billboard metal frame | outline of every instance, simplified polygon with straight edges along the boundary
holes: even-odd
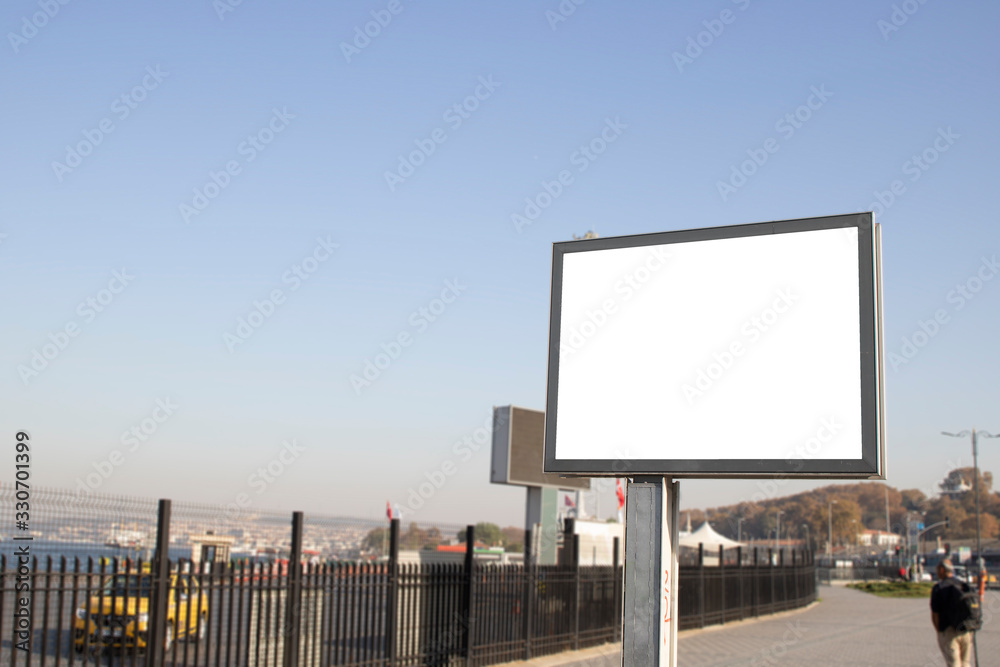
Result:
[[[491,460],[490,482],[496,484],[519,486],[530,488],[550,488],[570,492],[591,490],[590,482],[581,478],[567,479],[554,476],[547,480],[542,472],[538,480],[517,477],[514,459],[516,446],[524,450],[528,445],[514,442],[516,416],[517,412],[541,418],[544,424],[545,412],[513,405],[494,406],[493,434]],[[544,441],[544,430],[541,435],[541,440]],[[539,459],[545,456],[543,451]]]
[[[676,478],[773,478],[777,477],[814,478],[885,479],[883,382],[883,354],[880,231],[869,212],[853,214],[593,239],[553,243],[553,252],[545,439],[544,472],[569,476],[605,476],[664,475]],[[857,459],[639,459],[624,461],[617,459],[556,459],[555,450],[558,422],[558,396],[563,260],[566,254],[606,250],[846,228],[858,229],[860,355],[859,364],[861,395],[861,457]]]

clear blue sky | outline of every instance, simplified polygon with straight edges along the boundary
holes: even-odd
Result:
[[[413,520],[522,522],[523,490],[488,485],[488,452],[454,447],[488,420],[492,405],[544,406],[551,244],[592,229],[607,236],[874,210],[884,228],[886,353],[902,354],[903,342],[942,309],[945,320],[912,358],[887,370],[889,484],[930,489],[954,463],[969,464],[969,445],[937,434],[974,426],[1000,432],[999,277],[983,282],[971,301],[951,296],[1000,251],[996,212],[1000,51],[995,40],[1000,6],[977,2],[919,3],[860,2],[583,3],[564,18],[557,2],[274,2],[247,0],[225,12],[210,1],[164,4],[13,1],[0,8],[0,69],[6,102],[0,106],[0,424],[5,438],[27,428],[34,439],[34,484],[70,488],[103,466],[102,491],[226,503],[245,492],[256,506],[375,517],[448,463],[453,473]],[[724,505],[754,493],[756,482],[691,482],[682,485],[684,507]],[[401,333],[408,343],[371,384],[356,390],[350,379]],[[565,169],[573,179],[531,223],[518,228],[512,220]],[[273,290],[282,290],[270,316],[245,339],[227,338]],[[66,344],[37,375],[25,373],[51,336]],[[731,172],[770,141],[772,152],[745,182]],[[1000,472],[1000,441],[982,441],[982,467]],[[269,482],[250,476],[282,455],[281,474]],[[612,140],[601,155],[578,152],[603,134]],[[153,417],[142,440],[121,437]],[[293,266],[316,269],[299,279]]]

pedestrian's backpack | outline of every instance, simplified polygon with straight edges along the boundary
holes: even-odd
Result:
[[[981,602],[977,591],[973,589],[966,583],[961,583],[959,590],[961,594],[955,620],[957,625],[957,629],[962,632],[977,631],[982,628],[982,619]]]

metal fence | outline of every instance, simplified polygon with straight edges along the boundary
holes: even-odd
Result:
[[[405,564],[398,561],[400,534],[398,520],[391,523],[389,560],[381,562],[301,564],[303,516],[293,515],[290,560],[273,562],[233,561],[222,563],[159,560],[32,557],[29,562],[0,555],[0,663],[16,665],[285,665],[345,665],[356,667],[462,664],[475,667],[605,643],[618,638],[621,567],[527,566],[476,562],[470,550],[461,563]],[[169,525],[169,503],[160,507],[161,525]],[[158,541],[169,545],[169,533],[158,531]],[[474,540],[474,526],[466,528]]]
[[[194,562],[180,558],[32,556],[24,559],[8,548],[0,559],[0,665],[165,665],[409,667],[419,665],[460,665],[478,667],[620,641],[623,568],[619,566],[617,542],[612,566],[579,566],[576,539],[567,539],[565,548],[574,550],[561,566],[509,565],[477,559],[466,549],[463,562],[414,564],[399,562],[400,548],[415,531],[401,532],[398,520],[392,522],[387,538],[387,559],[365,562],[311,562],[303,543],[307,532],[301,512],[284,521],[289,557],[263,562],[251,559]],[[680,573],[679,628],[699,627],[801,606],[815,599],[815,573],[810,559],[799,554],[765,556],[754,550],[752,557],[719,558],[720,567],[683,566]],[[154,554],[171,554],[171,502],[160,501],[155,522]],[[474,542],[474,527],[468,526],[469,543]]]
[[[806,551],[783,550],[778,552],[755,548],[746,553],[742,548],[731,549],[732,558],[726,558],[724,550],[718,552],[718,566],[706,567],[704,550],[698,547],[698,565],[681,565],[679,574],[678,609],[678,629],[697,628],[771,614],[808,605],[816,599],[816,572],[811,553]]]

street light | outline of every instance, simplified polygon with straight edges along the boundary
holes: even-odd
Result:
[[[917,533],[916,538],[918,546],[917,553],[922,552],[921,541],[924,534],[938,527],[943,526],[950,527],[950,520],[947,516],[944,521],[937,522],[925,528]]]
[[[971,434],[972,449],[974,462],[974,487],[975,499],[976,527],[977,565],[978,581],[982,581],[983,573],[983,564],[981,544],[980,525],[979,478],[978,463],[978,455],[977,436],[989,438],[998,438],[1000,435],[995,435],[985,431],[977,432],[974,428],[970,431],[964,430],[957,433],[942,432],[943,435],[954,437],[964,437]]]
[[[809,526],[806,522],[801,525],[806,529],[806,549],[809,550],[810,548],[809,530]]]
[[[745,518],[741,517],[740,516],[737,520],[738,526],[738,542],[742,542],[741,533],[741,525]]]
[[[837,504],[838,500],[832,500],[828,506],[828,536],[827,555],[832,557],[832,505]]]
[[[777,510],[777,518],[776,537],[776,541],[775,548],[780,550],[780,515],[785,512],[782,510]]]

